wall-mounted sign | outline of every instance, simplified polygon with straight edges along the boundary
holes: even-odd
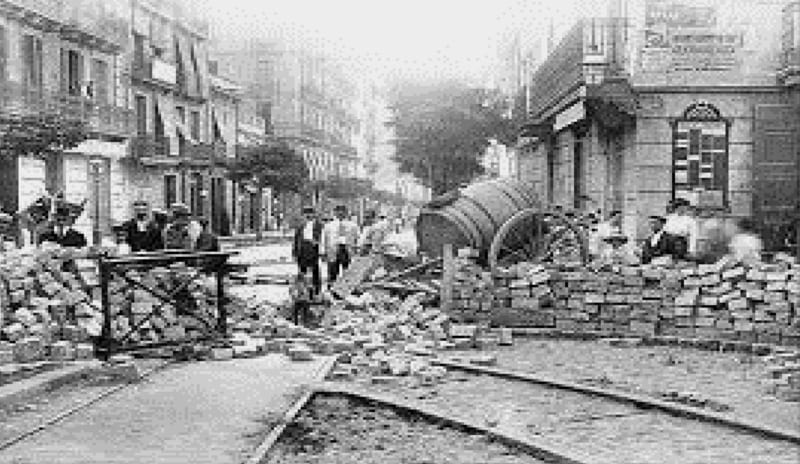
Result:
[[[568,126],[584,119],[586,115],[585,107],[583,102],[578,102],[566,108],[556,115],[553,128],[555,132],[559,131]]]
[[[641,52],[641,66],[643,71],[655,73],[706,71],[728,71],[736,69],[740,61],[740,51],[743,46],[743,30],[730,30],[719,25],[717,8],[712,6],[699,6],[690,0],[646,0],[645,15],[644,40]]]
[[[175,65],[158,59],[152,59],[152,78],[163,82],[175,85],[177,82],[177,69]]]

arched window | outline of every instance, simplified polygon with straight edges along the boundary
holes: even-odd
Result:
[[[673,122],[673,175],[672,198],[685,198],[695,205],[704,208],[728,208],[728,142],[730,121],[722,117],[718,109],[710,104],[702,102],[693,105],[686,109],[682,117]]]

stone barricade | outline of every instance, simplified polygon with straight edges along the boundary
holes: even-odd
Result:
[[[715,264],[698,265],[686,264],[669,267],[629,266],[601,269],[582,268],[562,269],[547,269],[541,266],[528,265],[494,276],[494,303],[490,318],[493,325],[543,327],[572,332],[588,332],[611,336],[674,336],[684,338],[713,339],[800,346],[800,266],[787,260],[749,265],[733,262],[724,258]]]

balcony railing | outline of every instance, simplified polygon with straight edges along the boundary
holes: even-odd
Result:
[[[531,80],[531,92],[529,106],[530,115],[536,117],[555,105],[559,100],[582,85],[600,84],[606,76],[624,74],[626,68],[625,41],[627,23],[624,19],[610,18],[601,19],[583,19],[572,28],[534,74]]]
[[[138,135],[130,139],[129,150],[129,154],[131,158],[139,161],[165,159],[170,157],[170,141],[168,137],[164,136],[159,136],[148,134],[146,135]]]
[[[132,134],[134,117],[133,111],[125,108],[99,103],[91,98],[85,96],[34,88],[28,88],[19,84],[10,82],[3,82],[0,86],[0,113],[20,113],[25,114],[48,113],[58,113],[66,117],[83,121],[91,132],[103,135],[119,137],[128,137]]]
[[[176,86],[178,82],[177,67],[173,64],[166,61],[155,58],[146,58],[135,60],[131,65],[131,75],[133,79],[142,82],[158,83],[164,85]]]

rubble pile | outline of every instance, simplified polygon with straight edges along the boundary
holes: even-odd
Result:
[[[140,282],[142,286],[134,285],[116,274],[109,284],[109,303],[112,313],[112,334],[116,340],[127,335],[128,343],[151,343],[178,340],[186,338],[196,338],[214,329],[218,320],[216,282],[213,278],[193,278],[197,271],[183,263],[176,263],[166,267],[158,267],[141,271],[133,269],[126,271],[126,277],[131,280]],[[159,296],[174,295],[175,304],[164,302]],[[158,296],[144,287],[155,290]]]
[[[90,337],[99,335],[102,322],[102,313],[93,299],[84,277],[78,268],[63,267],[65,262],[81,256],[73,252],[53,246],[44,246],[40,249],[24,250],[14,250],[4,253],[0,262],[0,346],[0,364],[15,362],[33,362],[48,358],[55,360],[85,359],[94,355]]]
[[[684,264],[664,267],[648,266],[620,266],[602,269],[561,269],[549,270],[533,265],[513,270],[496,278],[497,313],[501,315],[511,311],[521,325],[555,328],[566,331],[597,332],[610,335],[663,335],[690,338],[717,339],[800,346],[800,266],[787,259],[772,263],[744,264],[724,258],[713,264]]]
[[[297,361],[311,359],[314,354],[340,354],[340,361],[331,376],[335,380],[361,380],[376,383],[415,382],[434,382],[444,377],[445,369],[430,364],[430,359],[440,351],[511,343],[511,332],[490,331],[486,325],[468,325],[451,323],[448,315],[431,305],[431,296],[425,293],[418,293],[402,299],[383,291],[374,290],[333,303],[317,328],[308,328],[296,325],[277,315],[254,315],[235,324],[233,328],[233,353],[237,356],[246,356],[266,352],[280,352]],[[493,359],[475,358],[475,362],[491,364]]]
[[[770,377],[770,383],[774,394],[783,400],[800,402],[800,352],[794,351],[782,351],[771,355],[764,358],[767,364]]]

